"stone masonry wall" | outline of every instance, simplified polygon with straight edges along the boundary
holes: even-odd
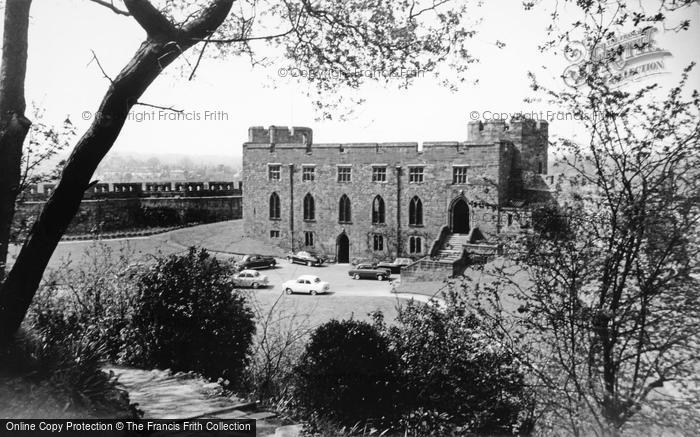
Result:
[[[99,233],[148,228],[178,226],[194,223],[207,223],[226,220],[238,219],[242,218],[242,199],[240,195],[232,196],[186,197],[147,197],[96,199],[85,199],[81,202],[80,209],[70,224],[67,234],[82,234]],[[30,201],[20,204],[15,219],[18,224],[34,222],[44,205],[45,201]]]
[[[502,132],[503,125],[493,126],[487,123],[485,131],[493,130],[493,134],[485,135],[481,129],[475,138],[493,140],[488,142],[438,142],[424,143],[422,150],[414,143],[310,144],[311,133],[309,128],[250,128],[248,141],[243,146],[243,184],[246,190],[243,200],[244,227],[248,236],[265,240],[290,250],[304,249],[304,231],[314,232],[315,243],[312,249],[328,256],[336,254],[336,239],[344,232],[350,240],[350,259],[382,259],[409,255],[415,258],[425,255],[441,227],[449,223],[450,206],[457,197],[464,196],[469,204],[470,227],[478,227],[485,236],[497,234],[502,226],[501,207],[509,198],[514,158],[519,149]],[[423,226],[409,226],[409,202],[415,195],[421,199],[423,207]],[[372,201],[378,194],[384,199],[386,224],[374,226],[371,221]],[[344,194],[349,197],[352,207],[352,222],[343,224],[338,222],[339,199]],[[315,198],[315,221],[303,221],[303,198],[308,192]],[[281,202],[280,220],[269,220],[269,198],[274,191],[279,195]],[[468,180],[466,184],[453,184],[452,166],[467,166]],[[409,183],[409,168],[421,165],[424,169],[424,183]],[[373,165],[386,165],[387,182],[372,182]],[[422,236],[422,253],[408,254],[410,236]],[[338,165],[351,167],[352,182],[337,182]],[[316,179],[312,182],[302,182],[303,166],[314,166]],[[384,251],[374,251],[372,245],[374,234],[384,235]],[[268,169],[271,164],[281,166],[280,180],[269,180]],[[271,142],[270,132],[293,141],[287,143]],[[270,237],[273,230],[279,232],[279,238]]]

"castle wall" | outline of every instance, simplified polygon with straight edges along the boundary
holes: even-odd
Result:
[[[195,223],[206,223],[242,218],[242,198],[239,184],[236,189],[232,182],[211,183],[198,191],[193,187],[192,192],[185,188],[180,192],[164,189],[177,185],[169,182],[166,183],[147,183],[148,189],[141,189],[142,183],[118,184],[98,184],[90,189],[86,194],[66,233],[70,235],[101,233],[160,227],[172,227]],[[32,200],[20,203],[14,220],[18,226],[25,226],[32,223],[41,211],[54,186],[48,185],[38,189],[34,188],[27,197]],[[204,195],[195,197],[195,193]],[[129,191],[128,186],[134,187]]]

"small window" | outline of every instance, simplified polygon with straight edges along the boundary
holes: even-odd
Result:
[[[305,246],[310,247],[314,246],[314,233],[310,231],[306,231],[304,232],[305,242]]]
[[[278,230],[270,230],[270,238],[279,238],[280,234],[280,231]]]
[[[507,222],[508,226],[512,226],[513,222],[513,215],[509,213],[507,216]]]
[[[311,166],[303,166],[302,169],[302,181],[306,182],[309,181],[314,181],[315,179],[315,167]]]
[[[382,235],[374,235],[373,238],[373,250],[376,251],[383,251],[384,249],[384,239]]]
[[[412,236],[410,237],[409,238],[409,253],[414,254],[419,254],[423,252],[422,243],[422,238],[417,236]]]
[[[422,167],[409,167],[409,183],[422,183],[424,180],[424,168]]]
[[[466,184],[467,182],[467,167],[463,166],[458,166],[460,167],[453,167],[453,184]]]
[[[338,179],[337,177],[338,182],[351,182],[351,172],[352,168],[347,166],[340,166],[337,168],[338,174]]]
[[[270,181],[277,181],[281,179],[281,165],[268,165],[268,177]]]
[[[542,162],[538,162],[538,172],[539,174],[543,174],[543,166]]]
[[[375,166],[373,167],[372,168],[372,182],[386,182],[387,178],[387,168],[384,166]]]

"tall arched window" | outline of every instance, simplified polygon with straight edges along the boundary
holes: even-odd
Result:
[[[280,219],[281,212],[280,211],[280,199],[277,193],[273,192],[270,197],[269,202],[269,219],[274,220]]]
[[[307,193],[303,200],[303,214],[304,220],[315,220],[315,201],[313,196],[309,193]]]
[[[373,200],[372,209],[372,224],[385,224],[385,204],[381,196],[377,195]]]
[[[347,223],[351,222],[351,207],[350,200],[347,195],[343,194],[340,199],[339,204],[339,223]]]
[[[422,202],[418,196],[414,196],[411,200],[409,204],[409,225],[414,226],[419,226],[423,225],[423,219]]]

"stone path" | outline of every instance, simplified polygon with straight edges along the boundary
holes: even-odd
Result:
[[[128,391],[131,403],[136,403],[146,418],[181,420],[199,418],[240,419],[256,419],[257,436],[296,437],[299,433],[299,427],[295,425],[282,426],[275,413],[257,410],[254,403],[248,403],[235,398],[226,397],[222,392],[219,385],[186,373],[173,373],[168,370],[144,370],[112,366],[103,369],[107,372],[111,371],[118,375],[118,382]]]

